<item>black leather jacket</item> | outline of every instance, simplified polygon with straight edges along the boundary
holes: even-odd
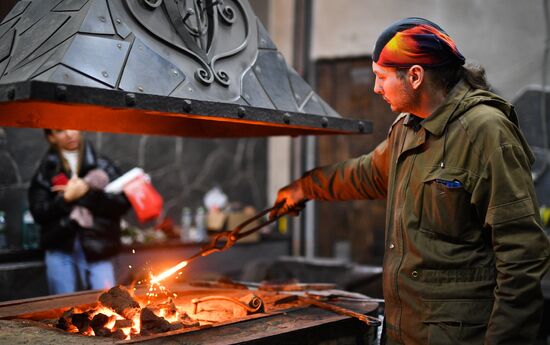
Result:
[[[111,194],[96,190],[89,190],[82,198],[68,204],[59,193],[51,191],[52,183],[52,178],[61,173],[70,176],[65,167],[58,151],[51,147],[42,160],[31,182],[29,190],[29,200],[30,210],[35,220],[41,227],[41,242],[42,248],[47,250],[51,249],[69,252],[73,250],[75,236],[79,236],[87,260],[92,262],[109,258],[117,254],[120,247],[120,218],[128,209],[130,205],[124,194]],[[78,177],[84,177],[90,170],[100,169],[106,172],[111,182],[120,175],[117,168],[107,159],[97,156],[91,145],[84,141],[80,159]],[[68,218],[74,205],[79,205],[88,208],[93,216],[93,227],[89,229],[80,227],[75,221]]]

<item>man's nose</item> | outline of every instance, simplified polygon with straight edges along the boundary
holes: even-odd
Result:
[[[379,80],[375,80],[375,82],[373,90],[376,94],[380,94],[380,96],[383,92],[383,90],[378,81]]]

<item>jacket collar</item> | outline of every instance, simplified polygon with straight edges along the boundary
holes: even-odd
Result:
[[[463,80],[461,79],[449,93],[441,105],[428,117],[421,122],[421,125],[432,134],[436,136],[441,136],[450,120],[453,116],[461,102],[470,90],[470,86]]]
[[[87,140],[83,139],[81,147],[79,154],[79,161],[78,176],[83,176],[90,170],[95,168],[97,164],[97,157],[95,152],[91,144]],[[70,176],[68,166],[58,149],[52,146],[51,145],[48,152],[47,159],[50,163],[57,167],[58,170],[63,171],[66,175]]]

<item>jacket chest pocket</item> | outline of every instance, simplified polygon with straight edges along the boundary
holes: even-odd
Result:
[[[473,210],[470,201],[471,195],[466,190],[464,184],[466,180],[464,176],[464,172],[457,173],[450,169],[440,169],[427,174],[423,181],[423,192],[421,210],[422,208],[420,224],[421,229],[442,236],[451,240],[455,239],[466,240],[468,229],[472,227]]]

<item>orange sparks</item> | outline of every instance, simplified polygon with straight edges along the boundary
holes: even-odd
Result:
[[[152,276],[151,280],[151,284],[156,284],[165,279],[169,277],[180,270],[181,269],[187,266],[187,261],[183,261],[171,268],[163,272],[157,276]]]

